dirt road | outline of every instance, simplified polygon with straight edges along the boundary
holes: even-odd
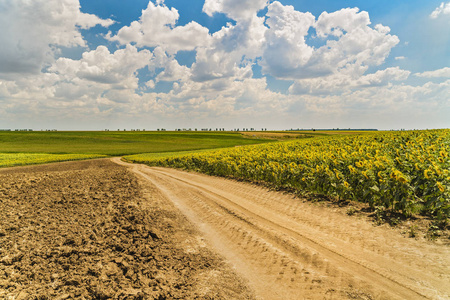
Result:
[[[259,299],[450,299],[450,252],[447,246],[406,238],[384,227],[375,227],[364,220],[349,216],[331,209],[324,209],[282,193],[270,191],[250,184],[171,169],[150,167],[125,163],[116,158],[114,162],[126,166],[141,178],[147,181],[160,192],[160,196],[174,203],[188,219],[200,229],[208,244],[231,263],[239,274],[247,279]]]

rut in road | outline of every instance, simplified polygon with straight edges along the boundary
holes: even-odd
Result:
[[[153,184],[188,217],[191,222],[195,223],[213,248],[227,259],[243,277],[247,278],[260,299],[339,299],[343,298],[358,299],[448,299],[450,294],[450,253],[447,247],[404,238],[385,228],[377,228],[362,220],[303,202],[289,195],[241,182],[171,169],[129,164],[113,159],[117,163],[128,165],[136,174],[145,178]]]

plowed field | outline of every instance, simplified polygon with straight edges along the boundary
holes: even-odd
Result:
[[[0,299],[12,300],[29,299],[253,299],[252,293],[219,256],[210,251],[196,230],[174,206],[171,202],[166,200],[154,186],[139,180],[124,167],[107,160],[88,161],[51,164],[44,166],[20,167],[0,170]]]

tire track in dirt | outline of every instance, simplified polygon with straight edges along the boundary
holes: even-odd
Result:
[[[149,180],[193,222],[197,224],[217,251],[228,259],[242,275],[248,279],[260,298],[273,299],[343,298],[366,299],[446,299],[450,293],[446,284],[449,280],[449,248],[419,243],[366,224],[354,218],[350,218],[309,205],[282,193],[273,192],[249,184],[203,175],[162,168],[151,168],[140,165],[129,165],[133,171]]]

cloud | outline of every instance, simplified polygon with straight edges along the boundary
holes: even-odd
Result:
[[[300,95],[304,94],[325,95],[340,94],[363,88],[385,86],[394,82],[403,81],[409,77],[410,71],[403,70],[398,67],[392,67],[384,70],[380,70],[374,73],[356,77],[351,74],[341,73],[333,74],[329,76],[316,78],[311,78],[296,80],[293,85],[289,89],[290,94],[296,94]]]
[[[213,41],[209,48],[227,52],[237,52],[241,57],[244,56],[247,58],[253,59],[262,55],[262,48],[265,42],[265,33],[267,29],[264,25],[264,18],[255,16],[248,19],[239,21],[235,26],[230,24],[213,34]]]
[[[446,78],[450,78],[450,67],[446,67],[444,68],[432,71],[429,71],[421,73],[415,73],[414,75],[418,77],[431,78],[441,78],[439,77]]]
[[[107,38],[112,41],[117,41],[122,44],[135,43],[139,47],[161,47],[166,51],[170,53],[175,53],[181,50],[193,50],[201,46],[207,46],[210,42],[210,37],[208,29],[193,21],[183,26],[175,26],[179,17],[178,11],[174,8],[170,9],[161,2],[157,2],[161,5],[156,5],[149,1],[147,8],[143,10],[139,21],[133,21],[129,26],[125,26],[120,29],[116,35],[112,36],[108,34]]]
[[[161,47],[155,48],[153,52],[145,49],[140,50],[135,46],[129,44],[124,48],[111,52],[104,46],[99,46],[94,50],[83,53],[80,61],[67,58],[59,58],[48,70],[47,75],[53,75],[52,80],[44,85],[40,84],[42,90],[47,90],[50,98],[56,98],[62,101],[70,101],[70,99],[78,99],[86,103],[95,103],[101,99],[101,107],[106,108],[105,103],[127,103],[137,96],[137,92],[147,92],[153,89],[159,81],[178,81],[183,82],[189,79],[190,73],[187,67],[179,65],[173,56],[169,56]],[[138,71],[147,67],[155,78],[139,84]],[[27,92],[27,97],[31,98],[32,94],[24,80],[22,89]]]
[[[181,66],[178,62],[173,56],[169,56],[161,47],[157,47],[153,52],[153,57],[148,64],[148,68],[151,72],[155,72],[157,68],[158,69],[164,69],[155,77],[155,83],[162,81],[185,81],[189,79],[190,75],[190,69],[185,66]],[[151,88],[151,82],[150,85]]]
[[[155,5],[150,1],[147,8],[143,11],[139,21],[134,21],[128,26],[121,28],[115,36],[108,35],[108,40],[117,41],[122,44],[135,43],[137,47],[156,47],[163,50],[170,56],[181,50],[196,50],[196,60],[190,69],[181,66],[174,60],[166,66],[171,69],[164,70],[155,81],[179,78],[191,73],[191,79],[198,81],[206,81],[221,78],[239,78],[251,76],[251,66],[248,61],[262,55],[261,51],[265,33],[264,18],[256,17],[256,12],[265,7],[267,1],[248,1],[248,5],[243,5],[233,0],[225,0],[216,2],[206,1],[203,10],[211,16],[216,12],[222,12],[238,20],[236,25],[229,24],[211,36],[208,30],[194,21],[184,26],[175,26],[179,17],[178,12],[174,7],[170,9],[164,5]]]
[[[79,0],[38,0],[32,1],[16,0],[14,1],[2,1],[0,12],[0,27],[2,31],[0,50],[0,76],[7,77],[15,76],[7,74],[22,73],[39,73],[43,66],[51,62],[58,46],[69,47],[80,46],[85,47],[86,43],[79,29],[87,29],[98,25],[107,27],[113,24],[113,20],[103,20],[94,15],[80,12]]]
[[[450,103],[447,96],[450,91],[450,80],[440,84],[427,83],[419,86],[403,85],[388,85],[381,87],[373,87],[365,89],[359,89],[352,92],[339,95],[320,96],[316,95],[305,95],[301,96],[304,106],[304,112],[301,116],[308,120],[307,124],[314,124],[314,119],[321,126],[329,126],[350,127],[359,126],[367,128],[389,129],[396,128],[440,128],[448,126],[448,116],[450,112]]]
[[[196,61],[192,66],[192,80],[199,82],[203,82],[211,80],[222,79],[226,79],[231,81],[236,80],[240,80],[244,78],[248,78],[252,76],[251,64],[242,62],[243,65],[240,64],[240,57],[236,56],[235,53],[229,53],[222,51],[214,51],[210,49],[199,49],[197,54]]]
[[[149,69],[165,68],[153,81],[183,81],[192,80],[199,82],[216,81],[211,85],[221,90],[236,80],[242,80],[253,77],[252,66],[257,63],[262,66],[262,72],[280,79],[295,79],[316,78],[338,74],[342,75],[353,82],[365,73],[369,66],[376,66],[382,64],[392,48],[398,43],[398,37],[389,34],[390,29],[379,24],[370,28],[370,20],[367,12],[360,12],[357,8],[345,9],[332,13],[322,13],[317,20],[312,14],[296,11],[293,6],[285,6],[276,1],[269,5],[266,18],[257,16],[255,13],[267,5],[267,1],[252,1],[245,5],[237,5],[234,0],[205,1],[203,11],[212,16],[217,12],[224,13],[237,20],[235,25],[229,24],[210,36],[206,29],[197,24],[193,27],[187,26],[175,26],[179,15],[176,9],[170,9],[164,5],[156,5],[150,2],[140,19],[120,29],[117,35],[109,38],[124,44],[134,42],[137,47],[156,47],[155,56],[149,65]],[[196,50],[196,58],[190,69],[181,65],[171,56],[179,50]],[[324,40],[325,46],[315,48],[307,44],[306,38],[314,28],[318,39]],[[196,37],[183,40],[179,37]]]
[[[430,18],[435,19],[439,17],[441,15],[450,15],[450,2],[446,3],[442,2],[439,7],[438,7],[430,14]]]
[[[390,28],[377,24],[373,28],[369,26],[370,20],[367,12],[361,12],[356,8],[349,8],[331,13],[323,12],[316,21],[314,16],[310,13],[302,13],[294,10],[293,6],[283,6],[280,2],[276,1],[269,5],[266,23],[269,27],[265,34],[266,40],[263,57],[261,63],[263,74],[269,74],[280,79],[296,79],[320,77],[338,73],[350,73],[354,76],[360,76],[371,66],[377,66],[383,63],[393,47],[398,44],[399,40],[397,36],[389,34]],[[318,39],[324,39],[326,44],[316,49],[306,43],[305,38],[313,27],[316,31]]]
[[[209,46],[197,49],[196,60],[191,68],[192,74],[191,79],[197,82],[202,82],[213,81],[210,86],[219,91],[231,85],[234,80],[242,80],[252,77],[252,66],[257,58],[262,55],[262,49],[265,42],[265,33],[267,28],[264,24],[264,17],[258,17],[257,12],[266,7],[268,2],[267,0],[220,0],[216,1],[206,0],[202,11],[212,17],[216,13],[224,13],[230,18],[236,20],[236,25],[228,24],[212,35],[211,42]]]
[[[152,80],[150,80],[145,83],[145,84],[148,88],[153,89],[155,88],[155,82]]]
[[[200,82],[222,78],[241,78],[251,76],[251,61],[262,55],[262,46],[265,40],[264,34],[267,29],[264,25],[264,18],[257,17],[256,13],[267,5],[266,0],[250,1],[245,5],[234,0],[224,0],[220,1],[206,1],[202,10],[211,16],[217,12],[224,13],[237,20],[236,26],[229,24],[210,36],[208,29],[195,22],[191,22],[184,26],[176,26],[179,15],[175,8],[168,8],[162,1],[157,6],[150,1],[147,8],[143,11],[139,20],[121,28],[115,36],[108,34],[107,38],[112,41],[117,41],[122,44],[135,43],[137,47],[155,47],[171,56],[182,50],[196,50],[196,59],[190,69],[180,65],[174,60],[163,67],[168,67],[156,78],[156,82],[162,80],[169,81],[176,78],[185,80],[188,74],[192,80]],[[165,54],[160,56],[162,59]]]
[[[315,25],[315,17],[310,13],[304,13],[295,11],[293,6],[284,6],[279,2],[275,0],[268,8],[266,24],[270,27],[265,34],[266,41],[264,47],[263,61],[261,63],[264,73],[273,75],[279,78],[289,78],[296,77],[298,72],[309,62],[315,50],[306,44],[305,38],[308,34],[309,28]]]
[[[221,79],[204,82],[197,82],[189,81],[180,86],[178,91],[158,96],[162,98],[166,106],[162,113],[166,115],[175,111],[180,117],[198,120],[202,118],[211,120],[212,117],[217,123],[222,119],[233,118],[238,119],[242,117],[247,118],[256,115],[260,118],[263,114],[265,118],[270,117],[272,111],[282,112],[285,109],[280,105],[287,96],[267,90],[266,78],[247,78],[240,81],[230,81]],[[223,83],[220,93],[217,92],[218,88],[217,83]],[[153,97],[148,94],[142,96],[146,98]],[[221,119],[215,120],[216,117]]]
[[[137,84],[136,71],[148,65],[153,55],[150,51],[146,50],[138,51],[136,47],[128,44],[125,49],[120,49],[111,54],[106,46],[98,46],[97,49],[83,53],[81,60],[74,60],[67,58],[59,58],[48,70],[58,74],[68,81],[75,79],[80,79],[94,82],[102,84],[108,84],[117,89],[127,88],[132,89],[137,88]]]
[[[403,56],[398,56],[394,58],[396,59],[394,60],[403,60],[407,57]]]
[[[63,125],[78,118],[92,124],[108,114],[113,114],[117,117],[124,112],[128,111],[132,108],[126,106],[138,99],[137,91],[139,81],[137,71],[147,66],[155,56],[148,50],[139,50],[134,46],[128,45],[124,48],[111,52],[104,46],[99,46],[94,50],[84,52],[80,61],[62,57],[57,60],[48,68],[46,73],[18,77],[13,81],[4,81],[0,86],[0,92],[9,103],[9,112],[5,114],[12,119],[38,119],[39,124],[45,123],[48,118]],[[78,121],[72,124],[74,129],[84,125]]]
[[[387,85],[395,81],[402,81],[406,80],[409,76],[411,72],[406,70],[403,70],[398,67],[392,67],[384,70],[380,70],[374,73],[362,76],[356,80],[355,86],[362,86],[360,87],[369,86],[382,86]]]
[[[203,8],[203,12],[212,17],[214,13],[225,13],[229,17],[237,21],[250,19],[254,16],[256,16],[256,13],[261,10],[267,6],[268,0],[205,0]]]
[[[245,78],[253,76],[251,66],[256,58],[262,56],[262,49],[265,41],[264,34],[267,29],[264,25],[264,19],[253,15],[252,19],[240,21],[235,25],[228,24],[228,26],[224,27],[219,31],[213,34],[211,45],[208,47],[197,48],[196,60],[191,68],[192,72],[192,79],[196,81],[206,81],[221,78],[227,78],[233,80]]]
[[[319,17],[317,23],[315,27],[318,36],[325,38],[329,36],[334,36],[339,37],[343,36],[346,32],[350,32],[358,28],[364,28],[371,24],[370,23],[369,15],[366,11],[359,12],[359,8],[347,8],[333,13],[323,12]]]

